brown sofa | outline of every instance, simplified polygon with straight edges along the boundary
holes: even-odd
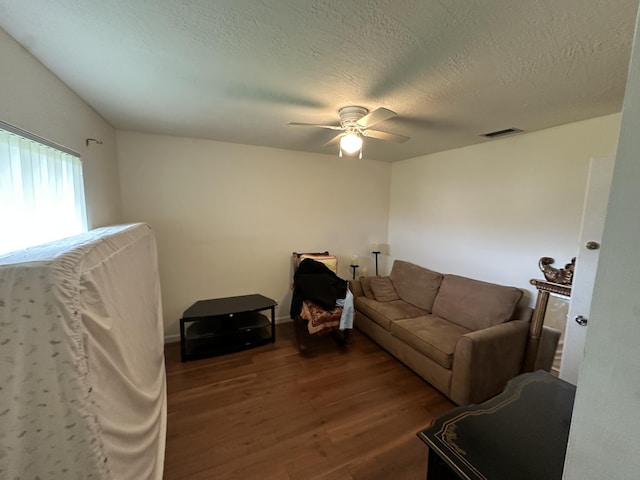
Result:
[[[508,380],[520,374],[527,342],[532,309],[518,306],[524,292],[517,288],[493,284],[455,275],[442,274],[405,261],[395,260],[389,277],[365,277],[351,281],[351,290],[354,296],[355,326],[458,405],[481,402],[501,392]],[[549,369],[558,340],[557,331],[546,331],[543,335],[537,366]]]

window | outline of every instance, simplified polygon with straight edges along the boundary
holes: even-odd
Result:
[[[0,254],[85,232],[87,228],[81,161],[79,155],[0,122],[0,238]]]

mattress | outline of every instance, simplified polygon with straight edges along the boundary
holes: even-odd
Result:
[[[166,431],[166,386],[163,346],[163,327],[156,244],[153,233],[148,225],[138,223],[100,228],[74,237],[0,256],[0,478],[93,479],[162,479]]]

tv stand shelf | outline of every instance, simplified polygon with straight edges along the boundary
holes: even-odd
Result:
[[[180,322],[181,356],[182,361],[219,355],[249,348],[275,341],[275,307],[277,303],[273,300],[258,294],[205,300],[195,303],[184,312]],[[271,320],[260,311],[271,310]]]

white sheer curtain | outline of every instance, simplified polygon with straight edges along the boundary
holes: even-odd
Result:
[[[0,130],[0,254],[19,249],[74,235],[87,230],[86,214],[82,173],[82,166],[80,158],[5,130]]]

